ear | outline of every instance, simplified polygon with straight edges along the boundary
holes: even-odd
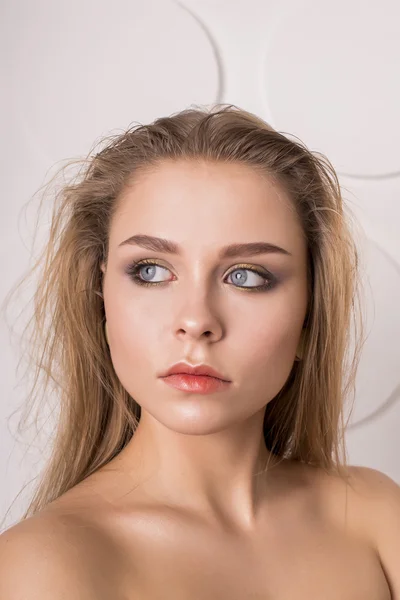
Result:
[[[100,265],[100,268],[104,275],[105,271],[105,265],[103,261]]]

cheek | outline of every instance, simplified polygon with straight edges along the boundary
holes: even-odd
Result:
[[[245,344],[245,352],[249,365],[254,364],[259,368],[262,365],[268,366],[268,370],[275,367],[279,367],[280,364],[289,362],[294,359],[300,333],[301,325],[288,322],[286,324],[278,321],[269,322],[265,321],[261,326],[261,322],[251,335],[248,335]]]
[[[243,330],[243,340],[251,354],[252,360],[257,362],[263,355],[270,361],[275,359],[280,360],[294,358],[303,324],[307,306],[307,298],[305,286],[301,282],[289,281],[282,285],[274,292],[265,297],[264,301],[247,312],[243,321],[247,333]]]
[[[135,303],[121,295],[116,294],[107,304],[107,318],[112,324],[112,332],[110,332],[110,349],[111,357],[115,371],[124,387],[132,394],[132,384],[136,381],[147,378],[150,371],[154,376],[154,357],[159,339],[159,324],[157,320],[157,314],[148,314],[148,307],[144,307],[135,298]]]
[[[278,393],[285,383],[292,369],[302,326],[302,320],[282,314],[280,318],[268,316],[258,319],[257,327],[253,327],[245,339],[240,351],[242,358],[245,357],[244,371],[250,374],[247,383],[249,392],[255,393],[261,389],[268,390],[268,396],[272,398]]]

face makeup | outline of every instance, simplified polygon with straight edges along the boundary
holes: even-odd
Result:
[[[179,390],[193,393],[204,394],[215,392],[222,391],[228,388],[231,382],[225,381],[214,377],[203,375],[192,375],[183,373],[166,376],[162,378],[166,384]]]

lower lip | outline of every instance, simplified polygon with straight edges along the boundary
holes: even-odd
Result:
[[[219,379],[214,377],[201,375],[176,374],[161,378],[166,382],[166,384],[177,389],[184,391],[205,394],[224,390],[229,386],[230,382]]]

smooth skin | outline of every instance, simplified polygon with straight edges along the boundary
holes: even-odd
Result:
[[[391,478],[373,469],[352,466],[352,487],[318,469],[274,457],[264,446],[262,428],[265,406],[283,386],[293,366],[307,309],[307,264],[306,242],[298,218],[283,187],[243,165],[169,161],[140,176],[126,189],[111,225],[108,265],[102,265],[104,298],[112,363],[123,385],[142,407],[140,423],[131,441],[113,461],[43,509],[38,515],[18,524],[0,536],[0,597],[12,600],[40,600],[68,598],[128,600],[249,599],[400,600],[400,488]],[[168,387],[159,375],[180,359],[196,364],[205,362],[223,373],[232,382],[227,390],[206,395],[184,392]],[[219,253],[225,245],[262,241],[277,245],[288,252],[220,258]],[[173,254],[122,242],[138,234],[174,241],[181,253]],[[152,285],[144,286],[132,280],[131,262],[145,259],[157,262],[155,269],[143,264],[138,276]],[[268,282],[275,282],[269,290],[252,291]],[[250,269],[265,272],[265,278]]]

